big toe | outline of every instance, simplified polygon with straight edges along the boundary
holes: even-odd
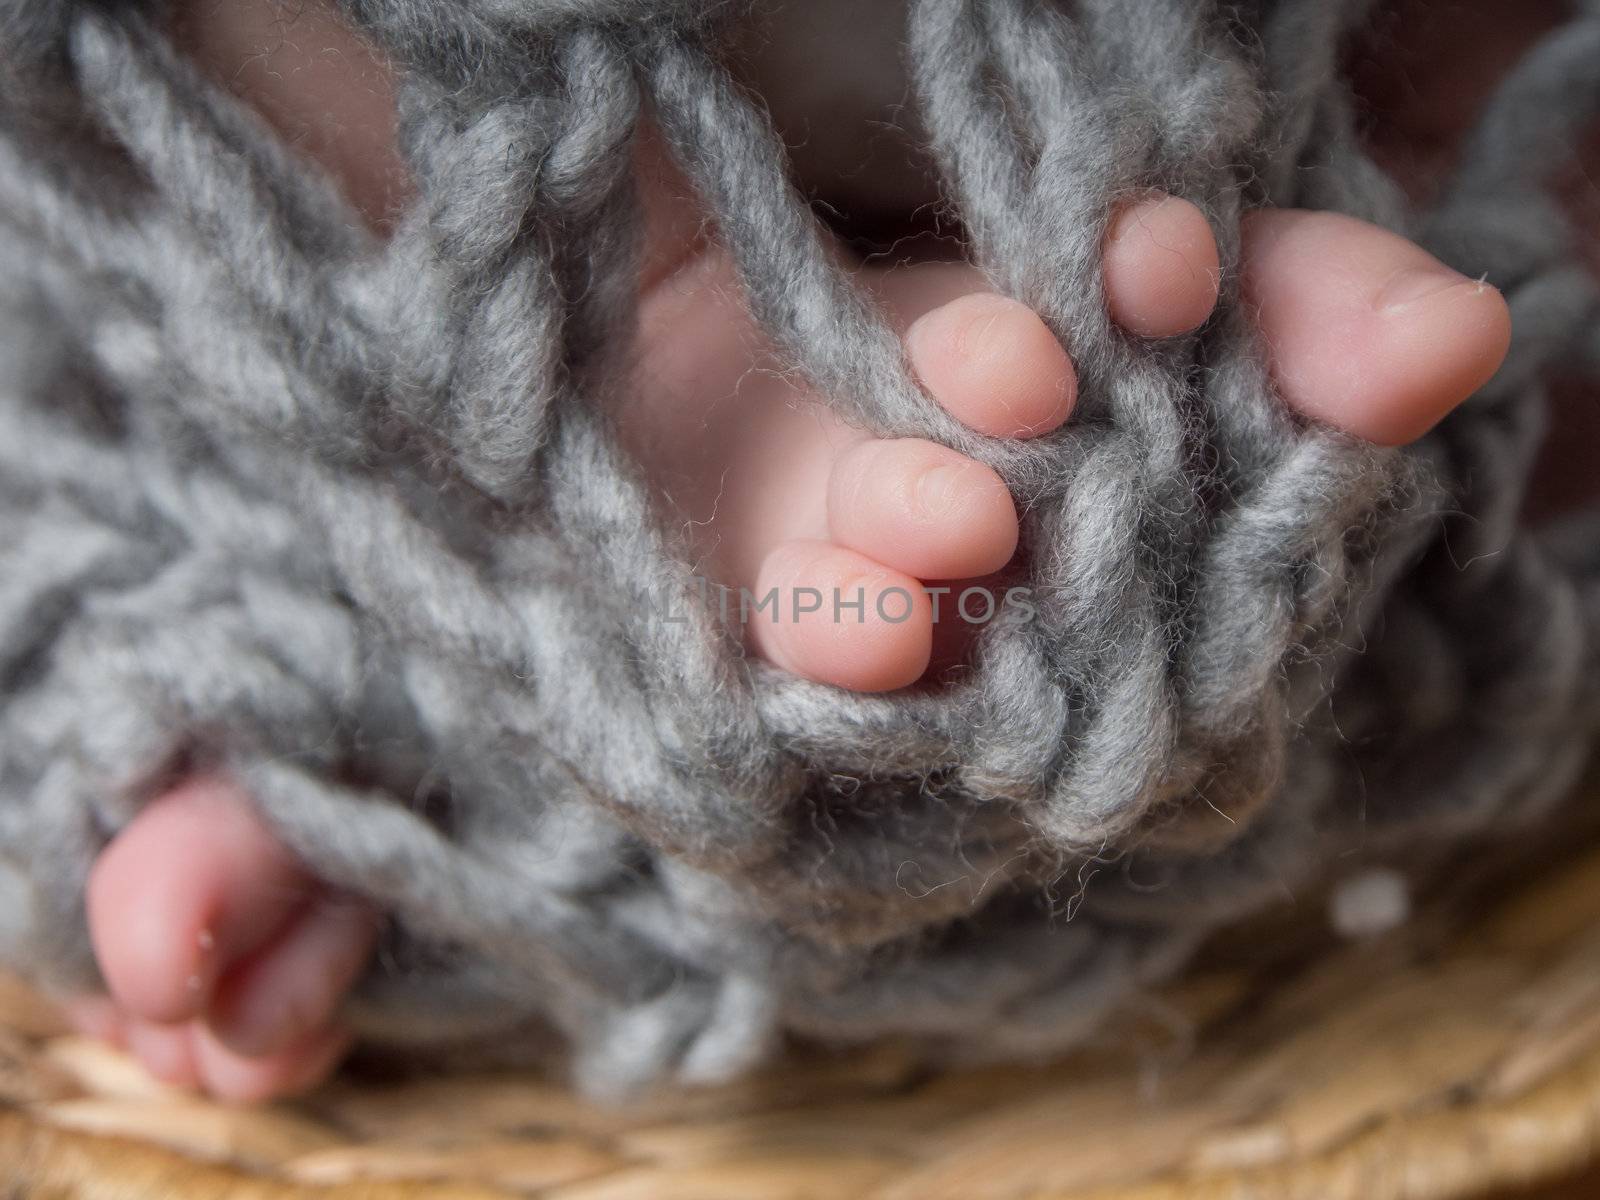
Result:
[[[226,1102],[249,1104],[298,1093],[318,1084],[328,1076],[348,1047],[349,1035],[335,1027],[323,1027],[265,1056],[242,1056],[218,1039],[207,1027],[195,1026],[191,1030],[193,1071],[198,1083],[211,1095]]]
[[[1244,224],[1244,282],[1268,348],[1275,380],[1286,401],[1301,414],[1379,444],[1400,445],[1418,437],[1491,378],[1504,358],[1512,335],[1509,311],[1501,294],[1488,284],[1459,275],[1409,240],[1367,223],[1337,214],[1263,209],[1251,215]]]
[[[338,1006],[367,963],[380,925],[369,905],[350,897],[324,890],[296,913],[268,943],[232,967],[219,981],[206,1018],[212,1035],[234,1055],[258,1058],[289,1053],[317,1033],[332,1026]]]
[[[316,885],[263,824],[245,797],[221,780],[196,780],[151,803],[102,853],[92,869],[87,890],[88,921],[97,959],[113,997],[130,1015],[152,1022],[173,1024],[203,1013],[221,973],[264,944],[311,895]]]

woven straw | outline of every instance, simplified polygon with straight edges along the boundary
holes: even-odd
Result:
[[[1074,1059],[1046,1067],[929,1072],[893,1046],[835,1056],[797,1052],[780,1071],[727,1089],[658,1097],[626,1111],[593,1108],[547,1080],[514,1075],[385,1079],[359,1067],[301,1103],[253,1110],[217,1106],[154,1083],[119,1052],[63,1033],[45,1006],[17,983],[0,987],[0,1194],[90,1200],[226,1196],[233,1200],[312,1194],[360,1198],[533,1196],[555,1200],[989,1200],[1243,1200],[1434,1200],[1481,1195],[1576,1172],[1600,1146],[1600,838],[1568,828],[1559,842],[1522,846],[1516,866],[1474,867],[1404,925],[1375,941],[1342,943],[1319,931],[1322,898],[1297,898],[1296,920],[1256,926],[1211,949],[1200,972],[1143,1005]],[[1570,1195],[1600,1195],[1593,1181]]]

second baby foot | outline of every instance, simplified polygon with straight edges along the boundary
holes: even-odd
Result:
[[[91,872],[87,901],[91,937],[109,996],[76,1001],[68,1011],[84,1031],[120,1043],[162,1079],[236,1101],[252,1101],[299,1089],[321,1078],[344,1050],[347,1039],[335,1022],[335,1011],[370,955],[380,921],[368,906],[336,892],[311,877],[268,830],[245,797],[223,780],[198,777],[150,803],[101,853]]]

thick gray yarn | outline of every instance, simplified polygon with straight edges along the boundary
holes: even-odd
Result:
[[[1042,312],[1079,364],[1081,414],[1057,435],[1025,443],[992,442],[958,427],[917,390],[879,313],[830,258],[767,120],[718,64],[718,40],[745,6],[689,0],[342,0],[402,69],[402,139],[421,197],[386,246],[371,241],[327,184],[173,54],[154,4],[120,0],[0,0],[0,355],[0,956],[62,987],[93,982],[81,901],[92,856],[141,804],[185,770],[228,770],[315,871],[391,913],[389,933],[348,1015],[370,1041],[534,1058],[565,1049],[579,1081],[598,1092],[741,1072],[790,1032],[840,1042],[898,1033],[957,1055],[1026,1055],[1062,1046],[1182,962],[1206,933],[1360,861],[1416,862],[1538,816],[1569,787],[1600,716],[1600,523],[1591,512],[1539,533],[1519,517],[1544,419],[1546,369],[1600,365],[1600,294],[1542,180],[1600,105],[1600,5],[1583,7],[1503,82],[1438,205],[1416,214],[1360,148],[1336,55],[1362,0],[913,0],[908,51],[921,113],[976,260],[998,287]],[[885,434],[932,436],[996,466],[1024,504],[1023,581],[1040,597],[1039,619],[986,626],[969,671],[946,689],[881,696],[845,694],[749,661],[694,588],[675,526],[618,448],[607,418],[628,358],[636,260],[630,143],[647,108],[719,221],[756,315],[788,357],[848,419]],[[1266,202],[1342,210],[1401,229],[1509,295],[1519,337],[1499,377],[1418,446],[1386,453],[1295,420],[1274,396],[1233,273],[1242,210]],[[1190,198],[1208,213],[1230,270],[1220,313],[1199,336],[1138,345],[1107,322],[1096,253],[1116,199],[1150,185]]]

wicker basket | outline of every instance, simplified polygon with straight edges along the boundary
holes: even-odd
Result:
[[[1223,1200],[1437,1200],[1486,1194],[1578,1171],[1600,1150],[1600,838],[1567,832],[1561,857],[1525,845],[1518,867],[1481,868],[1383,938],[1347,943],[1279,920],[1230,937],[1186,980],[1127,1015],[1094,1046],[1050,1067],[929,1072],[893,1046],[847,1055],[799,1052],[777,1072],[727,1089],[661,1097],[626,1111],[594,1109],[547,1080],[513,1075],[385,1080],[353,1071],[299,1104],[250,1111],[214,1105],[155,1083],[118,1052],[62,1033],[47,1009],[19,984],[0,988],[0,1180],[9,1195],[95,1199],[294,1196],[704,1200],[1021,1200]],[[1305,897],[1293,907],[1304,918],[1322,904]],[[1600,1195],[1595,1181],[1561,1195]]]

